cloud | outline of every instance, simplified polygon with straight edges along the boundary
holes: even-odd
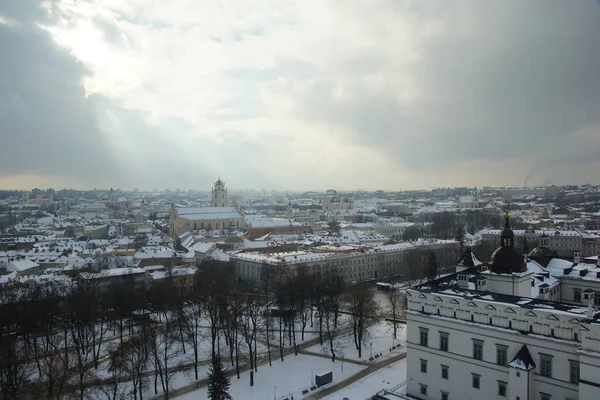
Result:
[[[41,8],[0,5],[1,21],[18,21],[20,28],[0,23],[0,46],[16,55],[0,62],[9,73],[4,84],[11,90],[0,95],[0,116],[11,117],[10,131],[23,132],[14,143],[37,158],[27,166],[7,152],[5,175],[60,176],[90,185],[154,187],[208,188],[219,172],[231,187],[286,188],[402,188],[447,185],[521,185],[533,169],[530,185],[544,182],[551,177],[577,182],[598,181],[591,167],[600,139],[596,134],[600,121],[600,41],[600,10],[595,2],[529,1],[454,2],[378,1],[366,3],[306,0],[199,1],[151,2],[140,0],[108,0],[92,2],[55,1]],[[61,142],[67,162],[44,153],[57,153]]]
[[[18,22],[18,29],[0,25],[0,53],[4,55],[0,60],[0,140],[3,144],[0,148],[0,178],[19,176],[45,176],[62,177],[72,183],[87,187],[87,181],[103,182],[114,170],[115,163],[107,153],[102,134],[94,124],[94,111],[86,99],[80,82],[86,71],[65,49],[58,46],[40,29],[36,27],[23,10],[15,7],[11,9],[14,20]],[[24,8],[30,7],[34,10],[33,4],[22,2],[9,2],[19,4]],[[37,184],[44,183],[42,178]]]

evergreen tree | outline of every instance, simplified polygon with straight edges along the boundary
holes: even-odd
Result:
[[[233,398],[229,395],[228,391],[230,387],[230,379],[226,375],[226,370],[223,365],[222,361],[220,357],[214,357],[208,375],[208,382],[207,384],[209,400],[230,400]]]

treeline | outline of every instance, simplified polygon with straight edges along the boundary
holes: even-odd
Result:
[[[237,280],[229,266],[210,261],[201,265],[191,285],[184,286],[168,274],[164,280],[147,291],[137,290],[133,284],[110,291],[103,291],[92,285],[65,284],[50,282],[0,288],[0,399],[65,399],[104,398],[108,400],[129,399],[143,400],[148,393],[169,398],[175,374],[184,368],[193,369],[195,380],[206,378],[200,368],[217,358],[227,360],[238,377],[244,368],[250,371],[250,385],[254,385],[254,375],[260,363],[258,345],[265,344],[268,362],[299,351],[297,336],[303,341],[308,327],[318,334],[318,342],[329,349],[333,361],[339,350],[335,341],[336,335],[344,329],[352,333],[357,350],[361,353],[363,338],[368,328],[380,318],[381,313],[368,287],[360,285],[348,287],[334,269],[315,274],[304,268],[293,270],[264,266],[260,284],[251,286]],[[398,300],[394,300],[393,319],[399,319],[402,307]],[[352,313],[350,317],[342,318],[343,311]],[[208,358],[203,359],[205,350]]]

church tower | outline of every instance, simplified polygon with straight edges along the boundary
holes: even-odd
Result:
[[[227,207],[229,206],[227,194],[227,190],[223,181],[220,178],[215,182],[214,187],[212,190],[212,198],[211,207]]]

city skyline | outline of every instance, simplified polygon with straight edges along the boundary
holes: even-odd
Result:
[[[0,51],[11,56],[0,59],[0,117],[3,146],[0,152],[0,187],[14,188],[51,187],[196,188],[209,190],[219,172],[231,189],[268,188],[275,190],[376,189],[391,190],[457,186],[509,186],[598,183],[596,150],[600,147],[600,80],[596,79],[600,64],[600,6],[597,1],[467,2],[377,2],[361,5],[330,1],[234,2],[205,3],[190,1],[148,4],[139,0],[40,3],[30,0],[0,4]]]

